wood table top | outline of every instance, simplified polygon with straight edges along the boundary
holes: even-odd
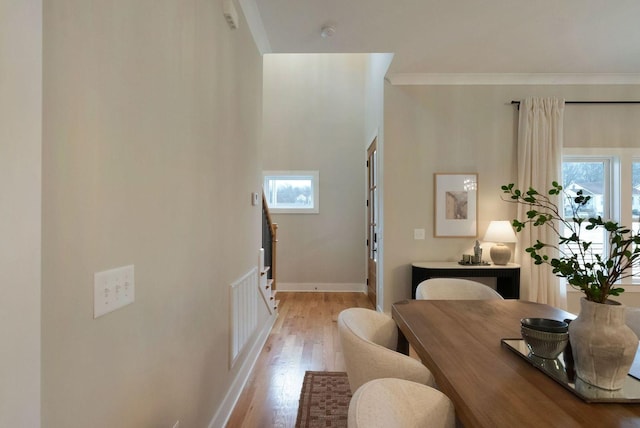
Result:
[[[574,318],[572,314],[547,305],[519,300],[484,300],[480,301],[444,300],[406,300],[392,305],[392,315],[400,330],[425,364],[432,372],[441,391],[453,401],[457,416],[465,427],[563,427],[640,427],[640,404],[587,403],[501,344],[501,338],[520,338],[520,318],[541,317],[557,319]]]

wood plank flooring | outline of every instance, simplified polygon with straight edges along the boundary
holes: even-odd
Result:
[[[300,392],[305,371],[345,371],[344,363],[337,328],[337,316],[344,309],[351,307],[374,308],[365,293],[308,293],[280,292],[276,294],[279,302],[279,314],[275,324],[250,377],[227,424],[227,428],[289,428],[295,426]]]

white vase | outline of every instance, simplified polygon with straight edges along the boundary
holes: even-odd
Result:
[[[638,348],[638,338],[634,333],[625,323],[625,306],[617,302],[609,301],[604,304],[592,302],[581,298],[581,310],[577,318],[569,324],[569,335],[575,366],[576,375],[583,381],[600,388],[608,390],[616,390],[622,388]]]

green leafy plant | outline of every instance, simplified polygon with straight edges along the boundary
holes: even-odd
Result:
[[[605,303],[609,296],[619,296],[625,289],[616,286],[619,280],[632,276],[632,267],[640,261],[640,235],[614,221],[604,220],[601,216],[585,218],[580,215],[590,201],[591,196],[585,196],[581,190],[577,192],[575,197],[568,195],[558,183],[554,181],[551,189],[544,195],[530,187],[526,192],[517,189],[513,183],[500,187],[508,197],[505,201],[524,205],[529,207],[524,220],[513,219],[512,226],[520,233],[528,224],[532,227],[550,227],[558,237],[558,243],[546,243],[539,240],[525,251],[533,258],[536,265],[547,264],[551,266],[553,274],[566,279],[569,284],[581,290],[585,295],[587,300],[598,303]],[[607,235],[608,252],[606,256],[597,251],[592,243],[581,238],[582,227],[586,230],[603,229]],[[557,205],[549,197],[558,195],[568,201],[571,208],[571,214],[565,217]],[[558,257],[551,257],[547,254],[549,247],[557,250]]]

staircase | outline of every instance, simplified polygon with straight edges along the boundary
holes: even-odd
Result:
[[[263,192],[262,197],[262,242],[261,259],[259,277],[259,286],[266,303],[271,313],[277,311],[278,305],[276,298],[276,264],[277,224],[272,221],[265,196]]]

